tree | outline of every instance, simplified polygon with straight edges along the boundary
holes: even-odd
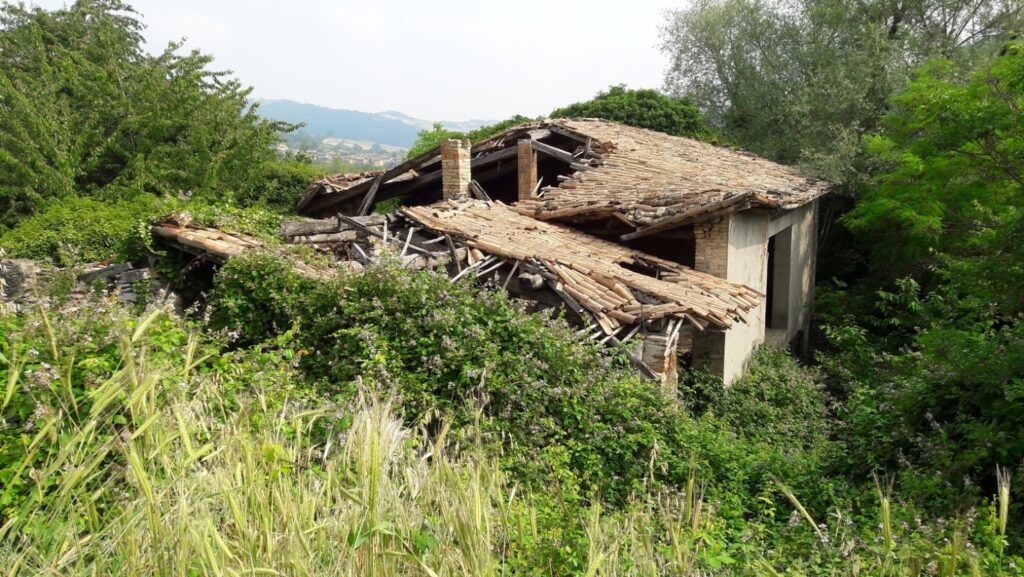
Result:
[[[867,242],[879,270],[906,271],[934,262],[935,255],[963,253],[984,223],[1002,222],[1014,218],[1024,198],[1024,114],[1018,106],[1024,96],[1024,55],[1019,42],[1010,43],[1004,56],[995,58],[990,66],[966,79],[950,61],[937,61],[922,69],[906,91],[893,99],[894,109],[885,119],[886,132],[869,138],[868,147],[884,169],[865,191],[857,207],[845,217],[846,224]]]
[[[486,125],[467,132],[455,131],[445,128],[441,122],[435,122],[430,129],[426,129],[419,131],[417,140],[408,151],[406,158],[412,158],[437,147],[446,139],[468,139],[475,143],[481,142],[509,128],[533,121],[529,118],[521,115],[515,115],[507,119],[491,125]]]
[[[707,127],[703,114],[688,98],[679,98],[668,96],[651,89],[629,89],[619,84],[599,93],[589,101],[575,103],[555,110],[551,114],[551,118],[582,118],[589,117],[606,119],[637,127],[650,129],[674,135],[691,137],[707,135]]]
[[[430,129],[419,130],[417,140],[410,148],[407,154],[406,158],[413,158],[428,151],[438,147],[443,141],[451,138],[456,139],[460,139],[465,138],[465,133],[446,129],[441,122],[435,122]]]
[[[962,487],[965,479],[991,478],[995,466],[1024,460],[1024,247],[1019,240],[1024,232],[1024,111],[1024,45],[1013,41],[990,64],[974,74],[965,74],[949,60],[925,65],[905,91],[895,97],[880,134],[870,137],[868,149],[878,161],[881,170],[864,192],[857,207],[843,219],[871,255],[873,273],[832,305],[839,318],[829,329],[845,374],[837,375],[842,387],[850,386],[843,437],[849,449],[850,467],[864,471],[864,464],[898,469],[920,466],[936,494],[949,493],[945,486]]]
[[[993,43],[1020,23],[1021,3],[1013,1],[971,0],[952,2],[945,0],[870,0],[853,4],[826,0],[698,0],[686,9],[671,11],[662,32],[662,49],[672,59],[665,83],[672,94],[687,94],[707,113],[712,127],[746,148],[783,163],[795,164],[834,181],[857,183],[865,173],[860,136],[879,129],[879,121],[888,109],[889,97],[904,87],[915,66],[934,56],[946,56],[965,68],[996,50]]]
[[[224,198],[259,188],[264,164],[275,157],[270,145],[277,139],[276,130],[289,127],[260,119],[246,100],[250,92],[227,73],[209,70],[212,58],[194,51],[183,53],[181,44],[170,44],[162,54],[151,56],[142,49],[141,24],[130,7],[118,0],[80,0],[69,8],[53,11],[7,4],[0,11],[0,224],[9,225],[50,199],[81,195],[111,198],[188,193]]]

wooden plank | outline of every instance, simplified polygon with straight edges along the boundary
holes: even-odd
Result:
[[[313,220],[283,221],[281,225],[281,236],[285,238],[299,236],[335,233],[354,230],[353,228],[336,218],[332,217],[327,219]],[[361,217],[352,217],[359,222],[366,226],[379,226],[383,224],[384,215],[368,215]]]
[[[378,232],[365,226],[353,218],[339,213],[336,217],[362,231],[366,233],[386,241],[385,233]],[[410,245],[409,248],[414,251],[423,254],[431,254],[430,251],[414,245]]]
[[[369,179],[357,185],[345,190],[345,198],[338,198],[322,199],[318,202],[316,198],[310,199],[307,205],[298,209],[301,214],[311,214],[322,211],[329,207],[364,193],[373,185],[374,179]],[[439,157],[439,149],[435,148],[402,163],[381,174],[378,178],[382,184],[387,184],[392,180],[411,170],[415,170],[426,164],[435,157]]]
[[[358,232],[349,230],[335,233],[331,233],[295,236],[287,239],[288,244],[324,243],[347,242],[356,241]]]
[[[483,188],[476,180],[472,180],[469,187],[472,196],[479,199],[484,201],[491,202],[492,200],[485,190]]]
[[[457,256],[456,249],[452,240],[451,236],[446,234],[444,237],[446,239],[447,245],[454,263],[456,266],[457,272],[462,273],[462,268],[460,260]],[[467,260],[469,252],[467,248]]]
[[[368,214],[371,208],[375,197],[383,178],[383,174],[376,178],[370,188],[363,200],[357,213],[358,216],[364,216]]]
[[[537,141],[531,141],[531,145],[534,150],[548,155],[558,159],[568,164],[572,164],[576,162],[576,158],[570,153],[550,145]]]
[[[590,138],[583,134],[563,126],[555,124],[551,124],[547,126],[550,131],[575,140],[585,145]]]

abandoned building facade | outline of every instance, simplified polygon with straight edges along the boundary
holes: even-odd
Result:
[[[468,141],[449,140],[438,148],[385,173],[367,176],[343,187],[313,186],[298,206],[301,213],[325,218],[336,212],[365,213],[374,203],[402,196],[403,212],[422,225],[465,239],[493,236],[508,244],[491,250],[522,263],[564,257],[566,268],[594,278],[606,295],[622,292],[623,301],[637,300],[639,307],[614,301],[579,303],[600,295],[567,290],[569,296],[595,317],[594,328],[617,333],[621,325],[644,324],[636,346],[642,359],[663,378],[672,378],[677,355],[732,382],[741,374],[754,349],[763,342],[805,349],[810,305],[813,299],[818,198],[828,190],[828,184],[744,152],[602,120],[551,120],[517,127],[472,147]],[[615,277],[580,262],[604,258],[584,237],[603,240],[635,254],[633,260],[655,265],[646,269],[636,263],[609,263],[630,272],[666,280],[673,265],[750,289],[755,305],[732,302],[723,288],[703,277],[688,275],[691,284],[668,304],[678,310],[666,316],[658,313],[666,303],[648,293],[631,278],[616,287]],[[545,254],[535,236],[539,223],[555,225],[543,233],[558,239]],[[699,295],[722,302],[706,304],[710,314],[703,318],[686,307],[700,304]],[[565,281],[556,270],[554,288],[584,284]],[[666,318],[678,318],[678,326],[669,327]]]
[[[358,268],[390,249],[409,267],[444,266],[454,279],[469,276],[492,282],[539,307],[565,307],[582,332],[606,346],[624,351],[642,373],[666,383],[675,383],[680,362],[718,374],[729,384],[742,374],[754,350],[764,342],[805,349],[814,284],[817,203],[829,184],[745,152],[598,119],[546,120],[516,127],[475,145],[455,138],[390,170],[326,178],[311,185],[298,204],[298,213],[317,219],[284,223],[281,234],[287,242],[308,244],[332,254],[349,268]],[[225,258],[257,242],[171,222],[153,228],[158,237],[191,252]],[[373,214],[375,205],[397,200],[398,209],[389,215]]]

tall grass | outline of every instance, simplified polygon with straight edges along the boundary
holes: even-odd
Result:
[[[35,451],[27,453],[22,468],[35,484],[33,494],[5,522],[0,530],[0,575],[239,575],[494,576],[505,573],[513,545],[541,540],[528,499],[519,496],[490,456],[478,446],[459,447],[443,432],[433,437],[405,428],[391,400],[366,392],[350,405],[307,408],[290,403],[278,408],[257,392],[241,401],[224,399],[217,375],[196,371],[195,339],[184,348],[179,363],[155,363],[147,353],[146,332],[157,311],[121,337],[122,365],[89,393],[91,408],[86,419],[71,420],[59,409],[40,426],[31,447],[41,445],[44,439],[59,439],[59,451],[40,468],[32,469]],[[656,547],[649,509],[624,518],[606,517],[596,506],[590,519],[599,551],[590,560],[594,575],[685,574],[672,569],[693,553],[679,550],[690,543],[673,535],[673,551],[665,555]],[[689,533],[691,520],[673,520],[671,527]],[[628,547],[638,563],[622,564],[621,551]],[[16,359],[9,368],[10,379],[19,379]],[[690,516],[696,500],[683,508]]]
[[[1010,575],[1013,560],[1003,556],[1010,508],[1010,477],[1002,469],[991,522],[998,545],[973,544],[962,525],[923,540],[895,523],[891,485],[878,483],[879,528],[819,524],[785,484],[779,485],[795,509],[797,522],[781,536],[761,527],[737,535],[721,525],[699,479],[694,474],[682,488],[636,498],[623,509],[607,510],[600,502],[562,507],[555,519],[504,475],[493,453],[471,434],[450,435],[446,427],[431,434],[405,427],[398,408],[387,394],[365,390],[352,403],[306,405],[273,397],[273,376],[242,396],[227,393],[230,374],[209,368],[196,336],[170,355],[156,356],[149,336],[162,312],[153,311],[119,335],[120,363],[76,400],[70,369],[53,388],[53,405],[26,440],[26,456],[0,487],[7,494],[20,478],[30,483],[32,491],[0,520],[0,575],[313,576],[490,576],[576,573],[589,576],[822,575]],[[582,538],[581,564],[552,567],[540,563],[539,548],[570,548],[551,542],[552,524],[570,525]],[[12,393],[26,387],[25,359],[15,346],[2,358],[5,412]],[[40,318],[54,365],[70,367],[81,361],[60,345],[68,340],[45,315]],[[41,454],[47,442],[58,449]]]

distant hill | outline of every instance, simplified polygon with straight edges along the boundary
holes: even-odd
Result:
[[[415,118],[396,111],[373,113],[331,108],[288,100],[261,100],[258,111],[262,117],[293,123],[306,123],[303,133],[320,138],[335,138],[408,148],[416,141],[418,131],[433,125],[432,121]],[[466,131],[495,122],[491,120],[468,120],[459,122],[442,122],[448,129]]]

